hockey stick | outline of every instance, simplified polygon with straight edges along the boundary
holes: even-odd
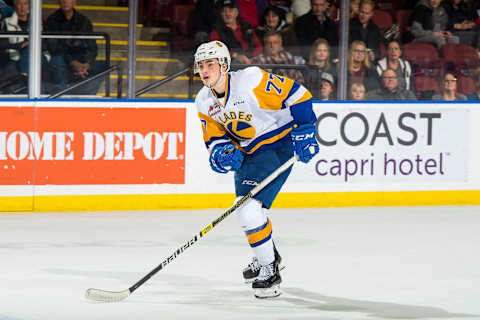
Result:
[[[296,160],[296,156],[294,156],[287,161],[251,190],[248,194],[244,196],[224,213],[199,232],[199,234],[195,236],[175,251],[159,265],[128,289],[121,291],[109,291],[98,289],[90,288],[87,290],[85,295],[87,299],[102,302],[116,302],[124,300],[126,298],[148,280],[154,275],[175,259],[179,255],[194,244],[207,233],[215,227],[219,223],[227,217],[234,211],[240,207],[246,201],[251,198],[291,166]]]

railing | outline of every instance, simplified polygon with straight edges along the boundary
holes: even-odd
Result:
[[[192,68],[188,67],[184,69],[171,75],[166,77],[166,78],[156,81],[141,89],[135,93],[135,97],[137,97],[145,93],[166,83],[172,80],[189,72],[190,72],[189,77],[189,93],[188,97],[191,98],[193,95],[192,90],[193,92],[193,77]]]
[[[92,76],[77,82],[70,86],[58,92],[47,97],[47,99],[54,99],[77,88],[97,79],[109,75],[112,71],[117,71],[118,75],[117,90],[117,99],[120,99],[122,94],[122,72],[120,67],[116,65],[110,67],[103,71]],[[108,83],[108,78],[107,81]]]
[[[109,73],[115,70],[110,70],[111,39],[109,34],[105,32],[91,32],[87,33],[83,32],[46,32],[41,34],[42,39],[90,39],[94,40],[105,39],[105,62],[107,69],[106,71],[110,69]],[[29,33],[25,32],[11,31],[0,32],[0,38],[8,38],[22,36],[28,38]],[[105,94],[108,98],[110,95],[110,83],[108,77],[105,82]],[[121,88],[117,90],[121,92]],[[102,74],[106,74],[103,71]],[[88,78],[87,80],[92,78]],[[73,85],[77,85],[77,83]]]
[[[193,84],[194,76],[192,67],[191,66],[164,78],[166,79],[159,80],[148,85],[140,90],[136,92],[135,96],[137,97],[168,82],[178,77],[188,73],[189,74],[188,91],[188,98],[191,99],[193,98]],[[308,75],[309,72],[312,72],[312,69],[305,65],[277,64],[231,64],[231,70],[237,70],[253,66],[257,66],[263,69],[270,69],[273,71],[280,69],[296,69],[304,72],[304,75]]]

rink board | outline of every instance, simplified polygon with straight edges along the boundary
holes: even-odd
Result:
[[[233,174],[221,175],[214,173],[210,168],[195,107],[192,101],[96,101],[61,100],[57,101],[1,101],[0,106],[0,211],[65,211],[226,208],[234,201]],[[320,144],[320,154],[308,164],[296,163],[287,183],[273,206],[279,208],[353,206],[441,205],[480,204],[480,152],[478,148],[480,109],[477,103],[387,103],[365,102],[361,103],[315,103],[315,110],[319,119],[317,123],[317,138]]]

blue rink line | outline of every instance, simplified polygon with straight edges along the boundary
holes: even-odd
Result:
[[[71,101],[79,102],[115,102],[138,103],[136,102],[149,103],[155,102],[162,103],[168,102],[179,103],[193,103],[195,99],[108,99],[104,98],[92,99],[48,99],[43,98],[39,99],[0,99],[0,102],[73,102]],[[329,101],[313,100],[313,103],[324,104],[428,104],[480,104],[480,101],[471,100],[461,101],[428,101],[424,100],[408,101],[379,101],[373,100],[351,101],[347,100],[343,101]]]

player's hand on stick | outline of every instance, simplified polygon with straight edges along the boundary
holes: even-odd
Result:
[[[312,122],[300,125],[294,125],[294,126],[291,132],[291,135],[296,153],[300,161],[307,163],[319,152],[319,147],[315,137],[315,126]]]
[[[232,144],[231,143],[227,143],[214,146],[209,159],[211,167],[215,172],[222,173],[226,173],[229,171],[235,171],[239,169],[242,163],[244,157],[243,153]]]

